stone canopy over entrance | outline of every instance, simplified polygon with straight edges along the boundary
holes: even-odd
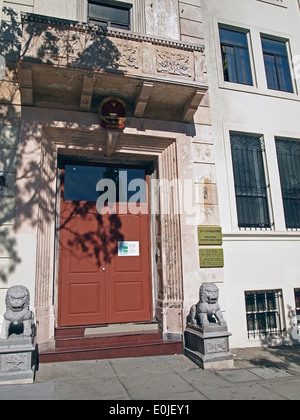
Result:
[[[165,40],[147,36],[87,25],[29,14],[23,14],[23,37],[20,67],[21,92],[23,105],[43,106],[84,111],[97,112],[101,99],[112,94],[125,99],[132,116],[176,121],[191,122],[200,102],[207,90],[204,49],[201,45],[191,45],[184,42]]]

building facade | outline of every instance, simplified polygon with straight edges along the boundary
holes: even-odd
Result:
[[[299,117],[299,55],[300,51],[299,36],[299,4],[295,1],[260,0],[226,1],[213,0],[201,3],[206,41],[206,51],[216,159],[221,225],[223,229],[225,264],[224,271],[227,317],[232,333],[232,345],[247,347],[269,342],[290,342],[292,335],[298,342],[295,329],[299,288],[299,224],[300,220],[299,193]]]
[[[265,343],[270,333],[274,341],[290,342],[297,322],[296,301],[300,289],[299,264],[300,237],[299,232],[299,101],[296,56],[300,55],[299,34],[299,9],[297,0],[163,0],[133,0],[129,1],[67,0],[23,0],[9,1],[0,1],[2,16],[0,49],[1,83],[0,112],[0,277],[0,314],[4,313],[6,290],[15,283],[29,287],[36,317],[38,343],[41,350],[55,347],[55,332],[62,328],[83,327],[87,330],[105,325],[137,325],[157,322],[166,340],[182,340],[189,308],[198,300],[199,287],[204,282],[215,282],[220,290],[220,302],[232,335],[231,346],[244,347]],[[223,234],[220,241],[215,233],[221,229]]]

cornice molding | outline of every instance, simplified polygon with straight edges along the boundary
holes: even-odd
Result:
[[[170,47],[188,51],[196,51],[204,53],[205,49],[204,45],[188,43],[169,39],[160,38],[144,34],[135,33],[130,31],[123,30],[112,28],[107,28],[96,25],[91,25],[74,21],[30,13],[21,12],[21,17],[22,23],[33,23],[54,26],[64,27],[68,29],[97,33],[100,35],[110,37],[131,40],[139,42],[148,42],[156,45]]]

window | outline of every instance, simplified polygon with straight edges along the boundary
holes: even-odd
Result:
[[[282,334],[283,329],[281,323],[282,294],[281,290],[270,291],[265,291],[245,292],[245,298],[247,322],[248,338],[253,337],[257,337]]]
[[[300,323],[300,289],[296,289],[294,290],[295,296],[296,311],[297,323],[299,329]]]
[[[231,30],[220,27],[220,35],[222,58],[223,63],[224,81],[248,85],[253,85],[253,81],[248,46],[248,37],[247,33],[235,30]]]
[[[143,188],[146,177],[146,169],[134,168],[123,168],[108,166],[69,164],[65,164],[64,181],[64,200],[69,201],[75,201],[96,202],[100,194],[96,187],[98,182],[104,179],[113,180],[115,187],[115,194],[113,202],[116,200],[118,202],[128,202],[138,191],[139,193],[140,202],[146,202],[147,198],[146,190],[146,186]]]
[[[264,144],[263,140],[260,136],[239,134],[231,133],[231,146],[233,167],[235,187],[237,211],[238,217],[238,224],[239,228],[271,228],[268,201],[268,193],[269,187],[266,182],[264,156]]]
[[[276,139],[276,145],[281,184],[286,225],[286,229],[300,229],[300,141],[294,141],[286,139]]]
[[[287,46],[287,42],[262,37],[262,46],[267,80],[268,88],[274,90],[289,92],[293,93],[293,87],[290,68],[289,61]]]
[[[118,2],[111,1],[105,2],[106,1],[89,0],[89,23],[94,24],[129,30],[130,28],[130,9],[132,5]]]

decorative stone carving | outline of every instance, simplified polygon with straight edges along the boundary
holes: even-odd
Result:
[[[157,49],[157,71],[160,73],[167,73],[171,75],[184,76],[188,77],[192,77],[192,65],[190,55],[179,52],[172,52],[168,50],[163,50]]]
[[[140,51],[138,46],[133,44],[127,43],[126,44],[118,42],[117,45],[118,51],[119,49],[120,57],[118,63],[120,67],[131,67],[137,69],[139,68],[139,59]]]
[[[1,334],[0,338],[4,340],[8,340],[9,334],[10,326],[19,327],[23,326],[23,333],[24,337],[32,337],[34,334],[34,317],[33,313],[29,310],[30,298],[30,294],[27,288],[23,286],[12,286],[8,291],[6,295],[6,311],[4,315],[4,320]]]
[[[217,286],[213,283],[205,283],[200,287],[199,296],[199,302],[191,307],[190,313],[188,317],[188,325],[194,327],[198,326],[203,329],[211,323],[213,324],[218,323],[222,327],[227,327],[227,323],[225,321],[218,302],[219,298],[219,290]]]
[[[191,360],[204,369],[224,369],[233,368],[233,356],[229,350],[229,336],[231,335],[228,331],[227,324],[222,314],[220,306],[218,302],[219,298],[219,288],[213,283],[205,283],[200,287],[199,296],[199,302],[195,305],[193,305],[187,318],[187,327],[185,333],[185,353]]]
[[[8,291],[6,295],[6,311],[4,315],[4,319],[0,339],[0,384],[22,384],[33,383],[34,379],[36,356],[35,327],[33,313],[29,310],[30,296],[28,289],[23,286],[13,286]]]

